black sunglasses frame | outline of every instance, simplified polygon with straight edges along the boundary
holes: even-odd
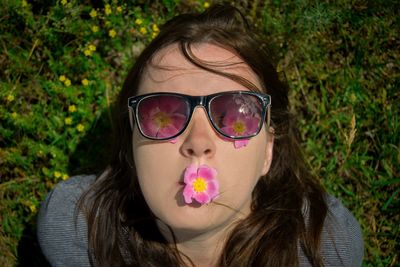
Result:
[[[267,114],[267,128],[270,124],[271,95],[250,91],[227,91],[203,96],[194,96],[177,93],[163,92],[152,93],[135,96],[128,98],[128,104],[130,124],[133,131],[134,127],[134,117],[141,135],[148,139],[162,141],[171,140],[182,134],[188,126],[192,117],[194,110],[197,106],[201,106],[205,109],[208,118],[212,126],[216,132],[226,138],[237,140],[248,139],[257,135],[262,128],[262,123],[257,132],[251,135],[238,137],[230,136],[220,131],[213,120],[210,111],[210,105],[213,99],[222,95],[230,95],[228,94],[236,95],[238,94],[255,96],[260,100],[262,105],[261,116],[262,121],[265,122],[265,117]],[[167,138],[156,138],[145,135],[141,128],[138,117],[138,107],[141,101],[147,98],[158,95],[179,97],[189,104],[188,117],[187,123],[185,125],[177,134]]]

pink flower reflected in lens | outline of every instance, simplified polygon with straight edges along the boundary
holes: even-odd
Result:
[[[206,165],[202,165],[197,168],[196,166],[192,164],[185,169],[184,178],[185,188],[184,186],[183,193],[184,199],[187,204],[192,203],[193,199],[201,204],[205,204],[209,203],[218,196],[219,192],[219,184],[217,180],[216,181],[217,171],[213,168],[209,167]]]
[[[140,119],[140,123],[142,130],[147,136],[157,138],[168,138],[174,136],[180,131],[181,131],[185,124],[187,119],[186,112],[187,108],[185,102],[181,98],[170,96],[158,96],[146,99],[141,103],[139,109]]]
[[[223,126],[221,129],[223,132],[231,136],[238,137],[242,136],[251,135],[258,131],[260,119],[255,117],[242,114],[239,109],[233,109],[228,111],[224,117],[222,122]]]

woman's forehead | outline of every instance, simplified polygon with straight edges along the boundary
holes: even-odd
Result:
[[[153,57],[151,61],[146,67],[142,77],[141,84],[144,85],[149,82],[159,84],[167,81],[171,82],[175,79],[180,79],[184,75],[191,75],[195,76],[202,75],[214,75],[221,79],[221,76],[202,69],[196,66],[187,59],[183,54],[178,44],[173,44],[158,51]],[[207,64],[211,68],[219,71],[236,75],[248,80],[260,88],[262,88],[260,84],[259,79],[247,64],[237,55],[233,52],[229,50],[213,44],[207,43],[200,43],[191,46],[191,51],[196,60],[199,60],[203,63]],[[203,82],[212,82],[207,80]]]
[[[190,52],[192,52],[193,56],[200,60],[210,64],[223,66],[232,65],[247,65],[235,52],[217,45],[209,43],[196,43],[190,45]],[[191,65],[187,60],[182,53],[180,46],[177,44],[173,44],[164,48],[159,51],[153,56],[152,63],[153,64],[161,66],[168,65],[179,62],[180,64]]]

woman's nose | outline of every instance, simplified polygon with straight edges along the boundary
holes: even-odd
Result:
[[[212,158],[215,154],[216,150],[216,146],[215,142],[217,137],[215,132],[207,117],[206,111],[202,108],[196,108],[193,113],[189,126],[186,130],[187,134],[183,136],[185,139],[181,147],[181,152],[185,157]]]

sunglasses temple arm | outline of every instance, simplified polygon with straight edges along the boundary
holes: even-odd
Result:
[[[129,117],[130,125],[132,132],[134,129],[134,124],[133,120],[134,120],[133,116],[134,112],[132,108],[133,107],[128,107]]]
[[[267,128],[271,127],[270,126],[270,108],[271,110],[270,105],[268,105],[267,110]]]

